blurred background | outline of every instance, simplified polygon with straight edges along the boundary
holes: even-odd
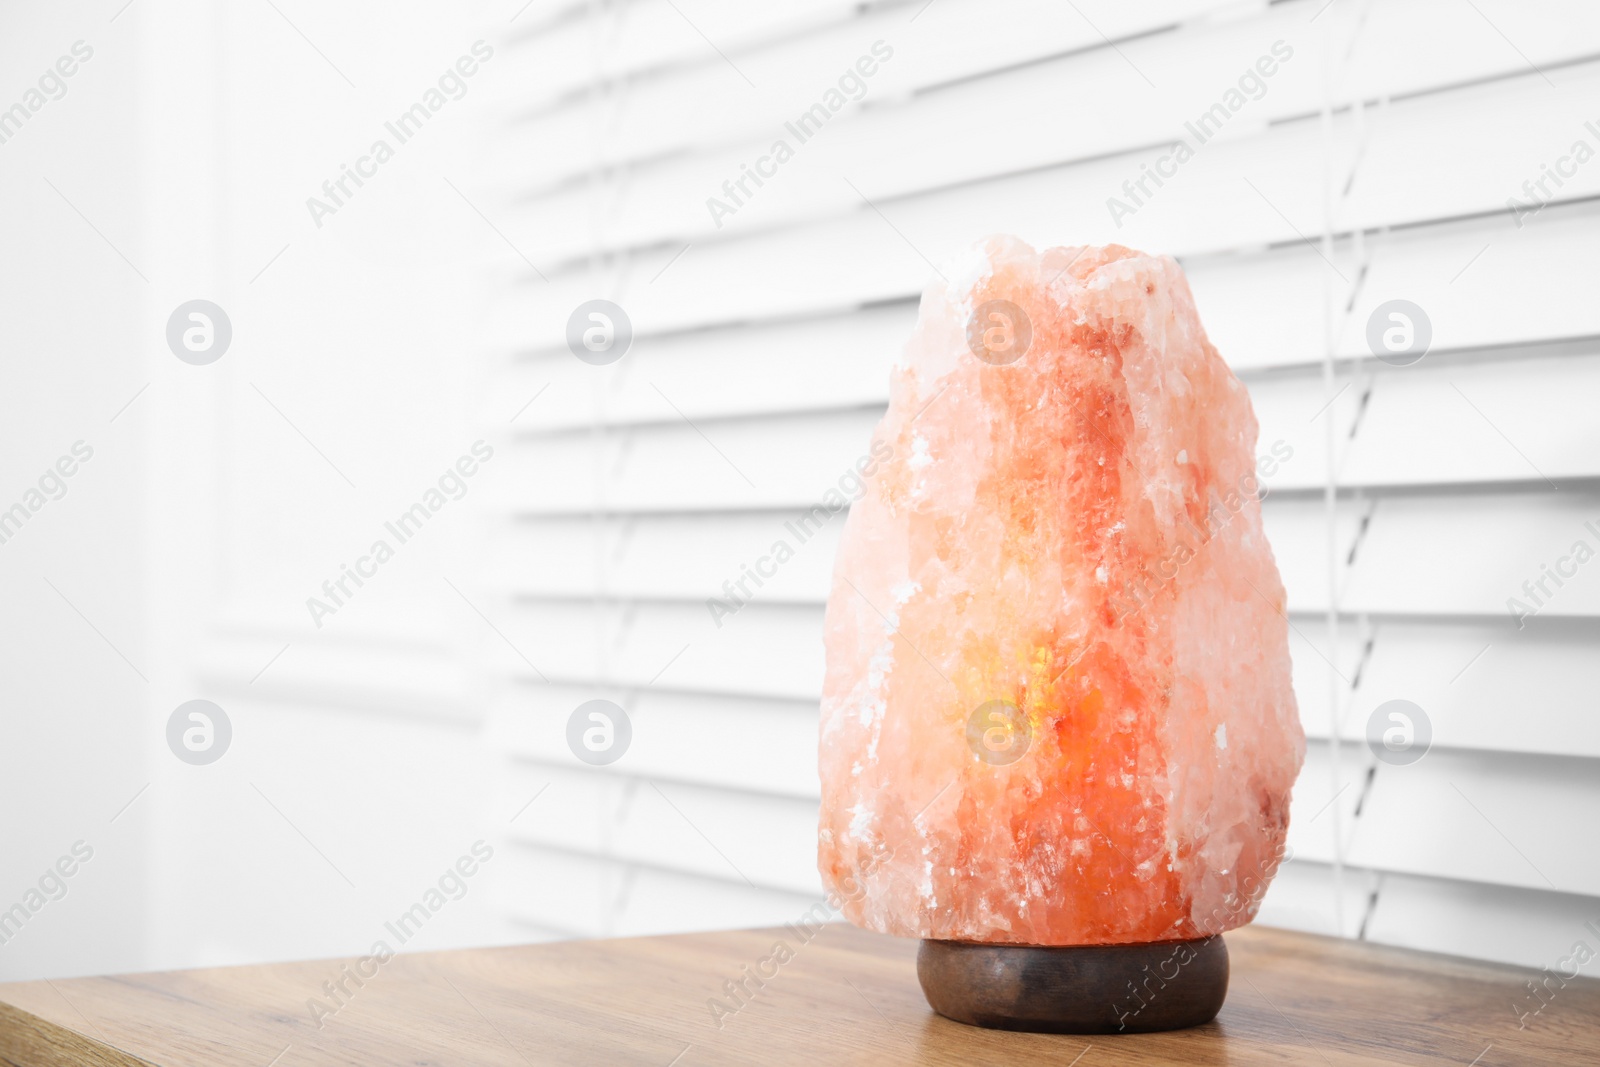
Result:
[[[1119,242],[1182,261],[1212,339],[1251,391],[1274,469],[1262,509],[1290,598],[1296,689],[1310,744],[1293,807],[1293,855],[1264,902],[1260,922],[1537,967],[1555,964],[1600,916],[1600,718],[1600,420],[1600,266],[1600,9],[1556,0],[1065,0],[486,2],[316,5],[300,0],[74,0],[0,5],[0,599],[4,604],[0,980],[363,953],[431,889],[444,887],[405,949],[781,924],[817,900],[815,745],[824,596],[842,519],[833,520],[728,618],[709,608],[865,448],[925,283],[983,235],[1009,231],[1036,245]],[[612,702],[604,760],[582,742],[591,700]],[[473,876],[440,880],[465,855],[478,857]]]

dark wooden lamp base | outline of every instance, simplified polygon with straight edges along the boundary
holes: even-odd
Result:
[[[1165,1031],[1197,1026],[1215,1018],[1228,992],[1229,961],[1221,935],[1197,940],[1118,945],[1063,947],[923,940],[917,957],[918,977],[929,1004],[939,1014],[962,1023],[996,1029],[1050,1033],[1105,1034]]]

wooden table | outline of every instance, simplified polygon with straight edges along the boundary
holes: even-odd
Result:
[[[0,1063],[20,1065],[194,1065],[198,1067],[412,1064],[425,1065],[628,1064],[682,1067],[709,1064],[1045,1064],[1099,1067],[1135,1064],[1467,1065],[1600,1064],[1600,979],[1551,980],[1543,1009],[1520,1029],[1517,1012],[1539,1007],[1526,986],[1536,973],[1259,927],[1229,934],[1234,973],[1227,1003],[1217,1021],[1187,1033],[1089,1038],[1006,1033],[963,1026],[930,1013],[913,972],[916,944],[834,924],[803,940],[789,928],[426,953],[358,964],[371,975],[355,985],[358,961],[321,961],[0,985]],[[731,1000],[723,984],[770,973],[753,999]],[[349,994],[333,1015],[313,1011],[307,1000],[320,996],[326,1012],[339,1005],[324,991],[342,981]],[[772,948],[782,939],[793,956],[779,964]],[[714,1022],[713,997],[725,1005]]]

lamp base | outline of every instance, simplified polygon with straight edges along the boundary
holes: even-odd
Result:
[[[1135,944],[1058,947],[929,940],[922,941],[917,960],[918,978],[929,1004],[938,1014],[962,1023],[989,1028],[1046,1033],[1107,1034],[1177,1030],[1207,1023],[1217,1015],[1226,996],[1229,973],[1228,952],[1220,935],[1202,939]]]

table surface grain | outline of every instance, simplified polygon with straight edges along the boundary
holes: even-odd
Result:
[[[914,976],[915,943],[830,924],[805,941],[788,928],[446,951],[393,956],[359,987],[344,977],[350,994],[336,1014],[315,1018],[307,1002],[340,978],[351,961],[314,961],[0,985],[0,1063],[11,1065],[135,1065],[222,1067],[403,1064],[452,1065],[605,1064],[686,1067],[713,1064],[974,1064],[1102,1067],[1155,1064],[1414,1065],[1600,1064],[1600,979],[1548,977],[1545,996],[1536,1000],[1527,985],[1537,972],[1263,928],[1249,928],[1227,935],[1233,966],[1229,998],[1217,1020],[1199,1029],[1167,1034],[1093,1037],[1017,1034],[972,1028],[932,1014]],[[760,969],[773,974],[747,1003],[728,1000],[724,985]],[[781,939],[793,953],[781,966],[771,954]]]

